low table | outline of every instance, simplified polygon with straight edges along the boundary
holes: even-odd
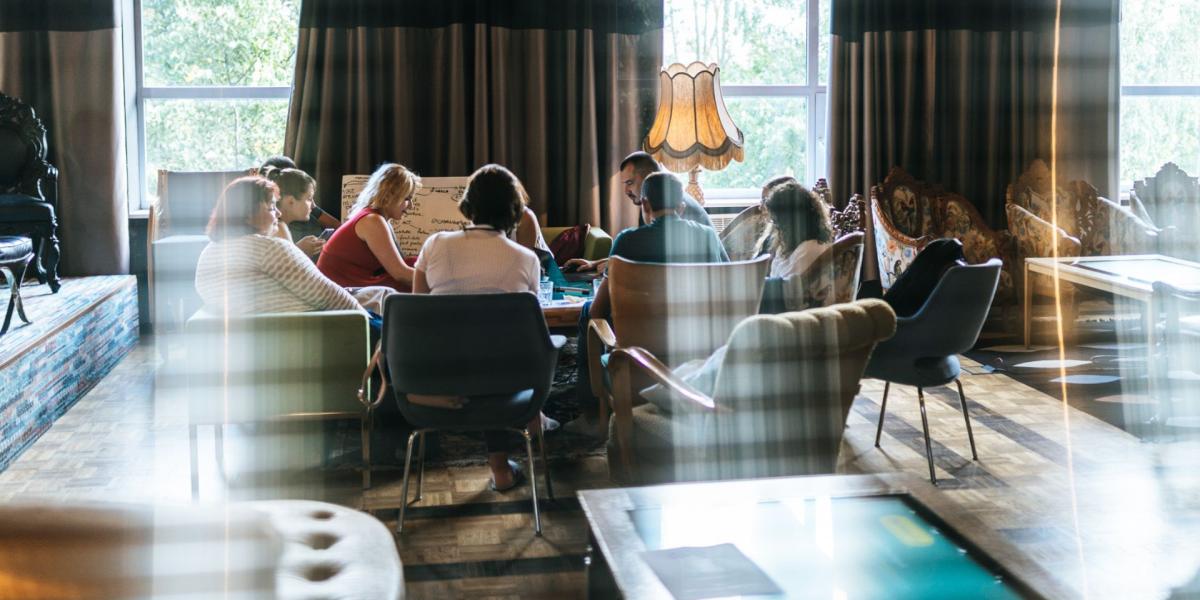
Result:
[[[1038,274],[1053,277],[1056,271],[1060,280],[1082,286],[1104,291],[1145,303],[1147,350],[1152,353],[1154,346],[1154,334],[1158,316],[1153,301],[1153,284],[1157,281],[1164,281],[1181,288],[1200,288],[1200,264],[1162,255],[1130,255],[1128,256],[1066,257],[1055,258],[1043,257],[1026,259],[1023,296],[1024,340],[1026,347],[1031,346],[1031,326],[1032,288],[1030,282],[1030,274]]]
[[[551,305],[543,306],[542,309],[548,328],[552,329],[565,328],[576,328],[584,304],[583,302],[573,303],[567,303],[563,301],[555,301]]]
[[[1010,544],[969,515],[926,482],[903,474],[795,477],[580,491],[578,495],[589,526],[588,597],[673,598],[671,590],[650,563],[675,565],[665,571],[667,577],[701,589],[698,594],[681,597],[698,598],[742,593],[727,587],[735,577],[714,573],[735,564],[752,565],[787,597],[912,598],[955,597],[1008,598],[1031,597],[1062,598],[1076,595]],[[728,558],[731,545],[749,561],[709,560],[670,562],[655,550],[717,548]]]

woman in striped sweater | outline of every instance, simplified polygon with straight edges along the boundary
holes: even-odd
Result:
[[[230,315],[276,312],[298,312],[328,310],[363,310],[355,297],[320,273],[310,259],[291,242],[270,235],[277,225],[280,213],[277,207],[279,188],[264,177],[251,176],[236,179],[224,190],[213,211],[207,231],[212,242],[201,253],[196,274],[196,289],[209,310]]]

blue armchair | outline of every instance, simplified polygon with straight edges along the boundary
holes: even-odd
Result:
[[[897,319],[896,334],[878,345],[867,366],[866,376],[886,381],[875,443],[879,447],[890,383],[917,386],[931,482],[936,483],[923,388],[956,383],[973,459],[977,458],[965,396],[958,378],[961,370],[957,355],[968,350],[975,344],[987,315],[998,285],[1002,264],[999,259],[992,259],[982,264],[954,266],[947,270],[920,309],[910,316]]]

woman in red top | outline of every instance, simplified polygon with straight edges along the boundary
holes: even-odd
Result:
[[[421,186],[420,178],[405,167],[394,163],[385,163],[372,174],[358,198],[351,217],[339,227],[325,244],[317,263],[318,269],[331,280],[344,287],[388,286],[402,292],[411,292],[414,270],[404,260],[397,245],[388,219],[398,219],[412,206],[412,198]]]

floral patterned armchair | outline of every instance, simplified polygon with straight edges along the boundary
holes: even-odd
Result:
[[[1132,210],[1145,223],[1161,228],[1158,251],[1164,254],[1190,260],[1200,260],[1200,242],[1195,235],[1200,229],[1200,180],[1187,174],[1175,164],[1168,162],[1162,166],[1155,176],[1134,182],[1130,201]]]
[[[891,287],[895,280],[912,262],[920,250],[929,242],[936,238],[933,222],[933,207],[937,193],[899,167],[893,167],[883,182],[871,188],[871,211],[881,286],[885,290]]]
[[[861,232],[852,232],[838,238],[811,266],[801,273],[783,279],[782,286],[784,307],[788,311],[796,311],[855,301],[859,286],[865,235]]]
[[[966,258],[972,264],[985,262],[992,257],[1000,258],[1005,265],[995,299],[996,304],[1006,304],[1015,301],[1015,288],[1011,268],[1011,240],[1007,232],[992,230],[971,203],[961,195],[943,192],[938,186],[929,186],[915,179],[899,167],[893,167],[884,182],[871,188],[872,214],[881,285],[886,291],[911,263],[921,249],[932,240],[945,237],[960,239]]]

